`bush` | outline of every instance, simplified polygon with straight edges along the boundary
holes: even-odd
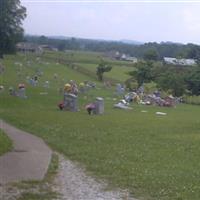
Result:
[[[183,99],[184,102],[188,104],[200,105],[200,96],[184,96]]]

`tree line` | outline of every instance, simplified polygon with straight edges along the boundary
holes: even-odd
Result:
[[[179,97],[183,95],[200,95],[200,67],[199,65],[193,66],[189,66],[185,67],[170,65],[166,65],[160,62],[150,61],[152,60],[148,60],[146,61],[142,61],[135,64],[135,67],[138,69],[128,73],[133,77],[126,82],[127,86],[131,89],[131,82],[137,82],[137,87],[141,87],[144,83],[148,83],[152,82],[156,83],[158,89],[162,91],[168,92],[174,95]]]
[[[72,38],[55,38],[43,36],[35,36],[25,35],[23,39],[23,31],[22,23],[26,16],[26,8],[20,5],[20,0],[0,0],[0,8],[1,12],[0,17],[0,58],[4,54],[11,53],[15,52],[16,43],[20,41],[25,41],[33,43],[49,45],[58,49],[59,50],[80,50],[102,52],[116,51],[127,54],[134,57],[157,60],[161,60],[165,57],[186,58],[191,58],[195,59],[200,60],[200,46],[195,44],[181,44],[169,42],[163,42],[159,43],[153,42],[140,45],[129,44],[121,42],[114,41],[94,40],[90,39]]]
[[[151,56],[156,60],[161,60],[165,57],[184,58],[191,58],[195,59],[200,60],[200,46],[195,44],[190,43],[185,45],[183,44],[168,42],[164,42],[158,43],[154,42],[146,43],[141,45],[127,44],[122,42],[114,41],[108,41],[98,40],[86,39],[76,38],[60,39],[52,38],[44,36],[34,36],[26,35],[24,39],[25,41],[33,43],[50,45],[62,51],[65,50],[80,50],[100,52],[119,51],[117,52],[123,53],[139,58],[145,58]]]

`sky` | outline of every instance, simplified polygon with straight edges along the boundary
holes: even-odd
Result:
[[[134,0],[117,1],[111,0],[106,1],[96,0],[73,0],[21,0],[21,4],[27,8],[27,17],[24,21],[23,25],[26,34],[42,35],[49,36],[63,36],[84,38],[112,40],[134,40],[144,42],[165,42],[169,41],[181,43],[191,43],[200,44],[200,0],[192,1],[181,1],[177,2],[169,0],[138,1]]]

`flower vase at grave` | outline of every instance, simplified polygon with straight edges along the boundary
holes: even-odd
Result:
[[[23,84],[19,84],[18,89],[19,89],[18,92],[18,97],[25,99],[27,98],[26,94],[24,93],[26,92],[25,85]]]

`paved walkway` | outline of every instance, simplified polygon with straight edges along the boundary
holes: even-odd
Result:
[[[1,120],[0,121],[0,128],[10,137],[13,142],[14,147],[12,152],[9,152],[0,157],[0,184],[6,184],[12,182],[16,182],[24,180],[42,180],[46,174],[51,158],[52,151],[49,148],[43,141],[43,140],[33,135],[29,134],[14,127],[8,124]]]
[[[20,181],[25,180],[42,180],[47,172],[48,166],[50,162],[52,152],[43,141],[39,138],[35,136],[20,130],[0,120],[0,128],[13,140],[14,148],[12,152],[9,152],[0,157],[0,199],[8,200],[15,199],[20,195],[21,191],[17,190],[13,190],[14,192],[5,189],[7,183]],[[86,174],[84,169],[67,159],[63,156],[58,154],[59,156],[59,168],[58,173],[55,177],[53,183],[54,187],[54,191],[58,192],[61,195],[59,199],[62,200],[124,200],[122,199],[131,200],[136,200],[135,198],[131,197],[128,191],[124,190],[117,189],[113,190],[107,190],[107,184],[102,181],[98,181],[91,177]]]

